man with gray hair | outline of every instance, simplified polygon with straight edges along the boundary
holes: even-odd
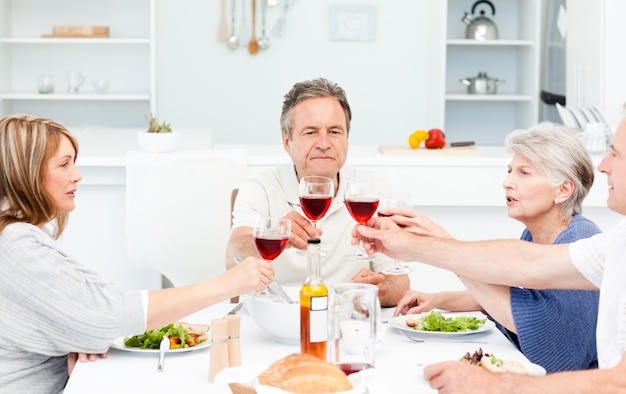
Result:
[[[233,212],[233,224],[226,252],[226,267],[230,270],[235,264],[235,257],[256,256],[252,234],[254,222],[257,216],[283,217],[291,220],[292,224],[289,246],[274,262],[276,281],[285,285],[301,285],[306,278],[306,257],[300,251],[305,250],[309,238],[321,238],[323,254],[321,271],[323,282],[330,284],[351,281],[378,285],[381,306],[394,306],[409,287],[408,275],[385,275],[380,273],[393,265],[393,261],[380,254],[374,256],[371,260],[351,261],[346,257],[351,253],[350,234],[354,221],[345,207],[344,194],[347,177],[376,177],[372,174],[344,166],[348,152],[348,137],[352,115],[345,92],[340,86],[323,78],[296,83],[285,96],[280,120],[283,146],[292,161],[276,168],[265,171],[243,182],[239,189]],[[317,229],[304,215],[299,200],[299,182],[303,176],[322,176],[332,179],[335,187],[333,199],[326,215],[319,221]]]

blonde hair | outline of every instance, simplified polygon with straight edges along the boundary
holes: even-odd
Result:
[[[78,143],[74,136],[64,127],[53,120],[22,115],[10,115],[0,119],[0,232],[9,224],[20,222],[41,226],[56,220],[56,229],[53,235],[57,238],[62,234],[67,222],[68,214],[57,212],[52,198],[43,185],[46,174],[46,164],[59,148],[63,136],[67,137],[78,155]]]

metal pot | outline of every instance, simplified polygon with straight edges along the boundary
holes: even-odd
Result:
[[[460,80],[460,82],[468,87],[467,90],[468,94],[496,94],[498,84],[504,83],[504,80],[493,78],[489,78],[486,72],[479,72],[477,77],[472,78],[468,78]]]
[[[485,11],[480,9],[480,15],[471,20],[467,11],[461,21],[467,25],[466,32],[466,38],[468,39],[485,40],[498,39],[498,31],[494,22],[489,18],[485,16]],[[479,4],[484,3],[490,6],[492,12],[492,16],[495,16],[495,7],[489,0],[480,0],[475,2],[471,11],[473,16],[475,14],[476,8]]]

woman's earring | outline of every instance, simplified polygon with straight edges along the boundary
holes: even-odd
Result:
[[[555,205],[558,205],[559,202],[556,198],[554,201]]]

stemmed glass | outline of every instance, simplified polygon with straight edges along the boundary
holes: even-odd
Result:
[[[291,229],[291,220],[283,218],[277,218],[264,216],[260,216],[256,218],[253,230],[254,245],[260,257],[267,261],[272,261],[280,255],[287,245],[290,237]]]
[[[348,178],[346,184],[346,189],[344,199],[347,209],[351,216],[360,224],[365,224],[376,212],[379,202],[377,194],[377,181],[368,179],[354,178]],[[362,240],[359,235],[359,244],[353,253],[348,257],[352,260],[370,260],[371,257],[364,248]]]
[[[300,180],[299,189],[299,197],[302,209],[304,213],[311,222],[314,227],[317,227],[317,222],[325,216],[331,204],[334,193],[334,183],[332,179],[320,176],[305,176]]]
[[[391,216],[385,213],[390,208],[411,208],[410,195],[407,193],[393,193],[389,194],[385,194],[381,196],[378,208],[378,217],[386,217]],[[412,270],[410,268],[403,266],[399,260],[394,259],[394,266],[383,271],[384,274],[393,275],[409,274]]]

